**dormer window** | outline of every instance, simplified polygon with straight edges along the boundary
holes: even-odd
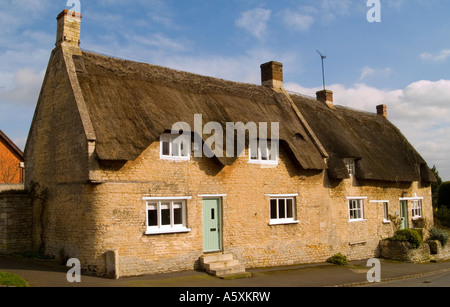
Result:
[[[250,146],[249,151],[250,160],[249,161],[250,163],[265,164],[278,165],[278,147],[270,141],[266,140],[258,140],[257,152],[252,151],[252,146]]]
[[[350,176],[354,176],[356,172],[355,159],[350,159],[344,159],[344,162],[347,168],[348,172]]]
[[[176,160],[190,160],[190,140],[186,136],[182,135],[167,134],[163,134],[160,138],[160,155],[161,159]]]

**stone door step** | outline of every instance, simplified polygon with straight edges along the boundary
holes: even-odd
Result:
[[[222,252],[220,253],[206,254],[200,257],[200,262],[201,268],[211,275],[224,279],[249,278],[251,275],[251,273],[246,272],[245,266],[240,264],[240,262],[234,258],[233,254],[226,252]]]

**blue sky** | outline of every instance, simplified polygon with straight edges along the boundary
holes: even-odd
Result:
[[[81,0],[82,25],[81,48],[119,57],[231,80],[258,84],[260,80],[259,65],[272,59],[284,63],[285,87],[290,90],[313,96],[322,85],[321,64],[317,49],[327,56],[325,63],[327,88],[334,91],[335,103],[375,113],[377,104],[387,104],[390,119],[406,136],[431,166],[436,165],[443,180],[450,180],[450,21],[448,17],[450,10],[450,0],[381,0],[381,23],[369,23],[366,17],[368,11],[367,0],[285,0],[281,1],[255,0],[97,0]],[[56,29],[56,15],[68,6],[66,0],[1,0],[0,5],[0,102],[0,127],[20,148],[24,146],[47,64],[55,43]]]

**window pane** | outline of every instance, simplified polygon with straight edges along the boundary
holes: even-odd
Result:
[[[182,215],[182,208],[178,208],[174,209],[174,224],[177,225],[181,225],[183,224]]]
[[[275,199],[271,199],[270,203],[271,205],[271,209],[270,207],[271,213],[271,219],[277,219],[277,200]]]
[[[350,219],[362,219],[362,201],[360,200],[349,200],[349,213]]]
[[[148,226],[158,226],[157,217],[157,205],[149,205],[148,208]]]
[[[249,152],[250,160],[258,160],[258,153],[259,149],[255,146],[257,145],[256,142],[258,141],[252,141],[254,142],[250,142],[249,147]]]
[[[171,225],[170,216],[170,204],[168,203],[162,203],[161,206],[161,225],[164,226]]]
[[[162,154],[166,156],[169,156],[170,154],[170,143],[166,141],[165,140],[162,144]]]
[[[345,159],[344,162],[346,165],[348,171],[351,176],[355,175],[355,160],[353,159]]]
[[[174,221],[174,225],[181,225],[183,224],[183,220],[182,215],[183,211],[182,206],[182,202],[174,202],[173,207]]]
[[[350,219],[356,219],[356,214],[354,209],[351,209],[350,212]]]
[[[278,215],[280,219],[286,218],[285,201],[285,199],[279,199],[278,202],[279,202],[278,207],[279,211],[279,215]]]
[[[180,154],[182,157],[188,157],[189,155],[188,151],[190,150],[190,144],[185,138],[180,144],[181,151]]]
[[[388,211],[389,213],[388,208],[388,204],[386,201],[384,204],[383,202],[384,208],[384,217],[387,221],[389,217]]]
[[[288,199],[286,200],[287,204],[287,218],[293,218],[293,201],[292,199]]]
[[[277,161],[278,157],[277,159],[278,154],[277,156],[277,151],[275,147],[273,151],[272,148],[273,147],[269,147],[269,160],[273,161]],[[268,145],[271,146],[271,145],[272,144]]]
[[[265,161],[268,160],[268,153],[267,142],[265,141],[260,141],[260,146],[261,160]]]
[[[172,145],[172,156],[175,157],[181,156],[180,155],[180,143],[173,142]]]

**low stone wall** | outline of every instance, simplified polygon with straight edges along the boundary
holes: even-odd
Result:
[[[426,244],[427,243],[430,247],[430,249],[431,255],[433,260],[440,261],[450,260],[450,243],[448,243],[444,246],[442,246],[441,242],[436,240],[427,240]]]
[[[7,254],[23,251],[27,251],[31,250],[32,244],[31,245],[32,235],[32,202],[30,196],[24,193],[22,194],[17,193],[5,194],[0,194],[0,253]]]
[[[395,260],[404,262],[421,263],[428,262],[432,259],[430,250],[430,246],[426,243],[422,244],[418,249],[412,249],[410,243],[407,242],[397,241],[382,240],[379,245],[380,251],[380,256],[383,258]]]

